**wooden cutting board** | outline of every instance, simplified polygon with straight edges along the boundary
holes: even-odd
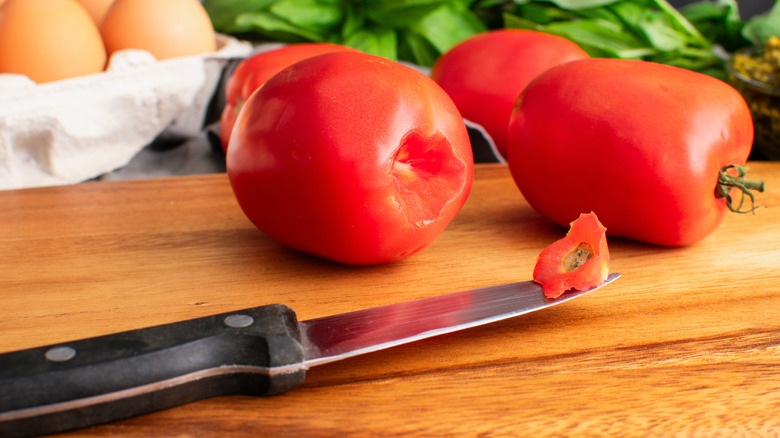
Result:
[[[765,206],[753,214],[730,214],[720,228],[704,241],[686,248],[665,248],[614,238],[609,241],[613,271],[624,274],[614,284],[563,305],[513,319],[311,369],[302,388],[271,398],[221,397],[76,432],[71,436],[476,436],[731,436],[750,433],[760,436],[780,435],[780,196],[780,163],[752,162],[750,175],[766,180],[768,191],[757,198]],[[224,174],[89,184],[0,192],[0,353],[272,303],[293,306],[301,320],[459,290],[530,279],[536,255],[567,231],[544,220],[525,203],[504,164],[477,165],[475,186],[465,207],[439,239],[421,253],[396,263],[365,267],[344,266],[290,250],[268,239],[242,215]]]

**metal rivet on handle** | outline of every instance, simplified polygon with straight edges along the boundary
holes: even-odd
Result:
[[[254,323],[254,319],[250,316],[245,314],[236,314],[228,316],[224,319],[224,324],[229,327],[236,328],[242,328],[250,326]]]
[[[52,362],[65,362],[72,359],[76,355],[76,351],[73,347],[62,346],[60,347],[54,347],[46,351],[44,357],[48,360]]]

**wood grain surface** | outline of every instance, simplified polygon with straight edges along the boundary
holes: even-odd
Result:
[[[288,436],[780,436],[780,163],[752,162],[751,176],[766,180],[767,192],[757,196],[762,208],[753,215],[729,215],[717,231],[699,244],[683,248],[666,248],[611,238],[612,270],[624,276],[603,289],[559,306],[513,319],[311,369],[302,387],[283,395],[265,398],[237,396],[214,398],[152,414],[73,432],[67,436],[203,437]],[[465,207],[434,245],[405,260],[380,266],[352,267],[314,258],[276,244],[251,225],[238,208],[224,174],[88,184],[0,192],[0,353],[272,303],[289,304],[305,319],[460,290],[530,279],[536,255],[567,231],[544,220],[526,204],[503,164],[478,165],[474,189]]]

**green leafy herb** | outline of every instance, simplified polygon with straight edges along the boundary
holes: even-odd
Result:
[[[204,0],[204,5],[216,30],[224,33],[254,36],[261,39],[291,43],[298,42],[328,42],[347,45],[369,53],[395,60],[404,60],[428,67],[444,52],[464,39],[486,30],[486,26],[470,8],[474,0]]]
[[[677,66],[725,78],[725,58],[727,54],[745,46],[762,47],[770,35],[780,35],[780,2],[768,13],[742,21],[736,0],[702,0],[677,10],[665,0],[204,0],[204,5],[217,31],[244,37],[292,43],[309,41],[345,44],[373,54],[429,66],[443,53],[464,39],[491,28],[523,28],[552,33],[572,40],[593,56],[648,60]]]
[[[780,36],[780,2],[778,2],[768,13],[755,17],[748,21],[743,28],[741,34],[755,46],[762,48],[771,36]]]
[[[719,0],[712,2],[706,1],[690,4],[680,9],[684,17],[690,22],[710,41],[721,46],[728,51],[733,51],[750,44],[742,35],[742,30],[745,24],[740,17],[736,0]]]
[[[503,3],[489,2],[491,8],[498,6],[501,10],[505,27],[529,29],[555,34],[571,40],[595,57],[609,57],[629,59],[639,59],[668,64],[717,75],[723,73],[723,61],[713,53],[712,44],[695,26],[665,0],[511,0]],[[481,1],[476,8],[487,3]]]

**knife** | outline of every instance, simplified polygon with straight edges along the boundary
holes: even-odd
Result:
[[[310,367],[520,315],[562,303],[599,288],[568,292],[555,300],[546,299],[538,283],[526,281],[453,293],[298,322],[293,310],[280,303],[70,342],[0,354],[0,437],[31,436],[61,432],[139,415],[211,397],[225,395],[274,395],[290,390],[301,384]],[[612,273],[604,284],[614,281],[620,274]]]

